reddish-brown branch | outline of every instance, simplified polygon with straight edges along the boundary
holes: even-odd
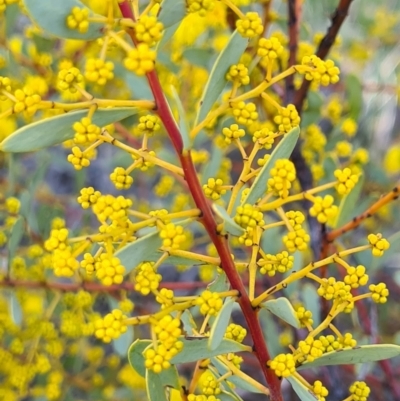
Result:
[[[242,310],[248,326],[249,332],[253,340],[254,352],[257,357],[269,388],[272,401],[282,401],[282,397],[280,387],[280,381],[271,369],[268,368],[266,364],[270,357],[259,321],[258,320],[257,313],[252,306],[244,285],[237,271],[232,259],[227,239],[218,232],[216,221],[209,203],[204,194],[195,169],[191,156],[190,151],[183,149],[183,141],[178,127],[174,119],[164,94],[157,75],[154,70],[146,75],[156,103],[156,111],[160,118],[168,134],[180,160],[190,192],[196,205],[202,212],[201,220],[217,250],[221,260],[221,266],[226,274],[231,285],[232,289],[238,290],[240,295],[238,302]],[[126,2],[120,4],[120,8],[124,18],[133,18],[131,10],[127,12],[125,8],[121,8]],[[135,42],[134,32],[129,32],[132,39]]]

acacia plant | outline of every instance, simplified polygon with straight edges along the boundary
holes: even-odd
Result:
[[[0,247],[2,260],[0,308],[0,400],[77,400],[226,401],[258,399],[344,400],[365,401],[371,392],[361,372],[336,370],[335,366],[379,361],[394,395],[393,369],[385,360],[400,354],[400,345],[382,344],[366,325],[362,337],[357,316],[366,324],[375,304],[386,304],[390,290],[369,267],[393,248],[376,220],[363,228],[362,223],[398,198],[399,185],[362,209],[356,205],[367,181],[368,150],[353,140],[361,107],[361,84],[355,75],[345,75],[349,98],[344,98],[338,33],[349,11],[352,0],[337,0],[327,31],[309,40],[310,27],[302,24],[302,12],[313,9],[315,1],[288,0],[283,4],[269,0],[103,0],[0,0],[0,115],[1,159],[8,172],[2,178]],[[69,173],[71,191],[62,192],[45,173],[55,165]],[[339,384],[327,372],[342,375]]]

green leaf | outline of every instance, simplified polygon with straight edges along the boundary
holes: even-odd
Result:
[[[225,76],[230,66],[237,63],[248,45],[248,39],[243,37],[236,31],[232,35],[226,47],[220,54],[215,62],[204,90],[201,98],[200,105],[196,119],[195,125],[203,121],[222,92],[227,82]]]
[[[280,330],[278,330],[277,324],[274,319],[272,314],[262,307],[259,313],[259,318],[263,331],[267,346],[270,351],[271,357],[273,357],[283,351],[283,349],[279,342]]]
[[[339,207],[337,218],[333,228],[340,227],[350,221],[350,220],[354,215],[354,210],[356,207],[359,200],[360,196],[364,183],[364,175],[360,176],[358,181],[350,193],[342,197]]]
[[[137,373],[143,377],[146,377],[145,359],[143,355],[143,351],[150,345],[152,344],[151,340],[140,340],[138,339],[133,342],[128,351],[128,360],[130,364]]]
[[[160,375],[155,373],[151,370],[146,370],[146,387],[148,399],[150,401],[167,401],[167,397],[166,396],[165,391]]]
[[[170,87],[177,109],[179,117],[179,127],[183,142],[183,150],[189,150],[191,147],[191,142],[189,132],[189,128],[185,117],[187,114],[184,109],[183,105],[177,92],[174,86],[171,85]]]
[[[260,198],[265,194],[267,186],[267,182],[270,177],[270,171],[274,166],[277,160],[289,158],[298,140],[300,131],[299,127],[296,127],[286,134],[284,136],[279,143],[275,148],[267,162],[263,167],[250,189],[249,193],[242,203],[242,205],[247,203],[254,204]]]
[[[217,171],[219,171],[223,155],[223,154],[222,150],[218,147],[213,147],[210,160],[204,165],[204,169],[201,176],[202,176],[202,184],[206,184],[208,179],[210,178],[214,178],[216,174]]]
[[[208,68],[209,65],[214,53],[211,49],[195,48],[188,48],[183,51],[183,57],[188,60],[191,64],[197,65],[204,68]]]
[[[223,292],[229,290],[230,286],[230,284],[225,273],[221,272],[222,273],[219,273],[215,280],[208,285],[207,289],[212,292]]]
[[[261,393],[261,391],[243,378],[233,375],[232,375],[225,379],[231,382],[236,386],[244,390],[254,393]],[[222,376],[227,373],[231,370],[221,361],[216,358],[212,358],[211,360],[212,364],[218,371],[221,376]]]
[[[21,306],[15,292],[14,291],[11,295],[10,304],[10,314],[14,323],[19,326],[22,324],[23,318],[23,314]]]
[[[313,326],[315,327],[319,326],[320,322],[321,308],[321,299],[317,292],[317,291],[314,285],[310,283],[305,283],[301,288],[301,295],[304,305],[304,307],[312,313]]]
[[[360,115],[362,107],[362,85],[360,80],[357,76],[353,74],[348,74],[345,80],[346,94],[346,98],[348,102],[350,109],[350,116],[357,121]]]
[[[172,388],[179,389],[181,388],[180,383],[179,374],[175,366],[171,366],[171,367],[167,369],[162,371],[160,374],[161,380],[163,385]]]
[[[186,310],[181,314],[180,319],[182,323],[184,332],[188,335],[191,336],[193,335],[193,329],[197,329],[197,326],[195,321],[190,311]]]
[[[182,339],[184,346],[182,351],[172,358],[171,363],[174,364],[194,362],[203,359],[207,359],[217,355],[226,354],[232,352],[241,352],[246,351],[247,347],[237,342],[227,339],[223,339],[219,346],[214,350],[208,349],[208,338],[200,338],[198,339]]]
[[[151,261],[155,254],[158,249],[162,244],[162,240],[159,235],[157,231],[153,233],[149,234],[142,237],[129,244],[115,253],[115,256],[119,258],[122,264],[125,268],[125,274],[127,274],[133,270],[136,266],[145,261]]]
[[[238,225],[222,206],[214,203],[212,206],[215,212],[224,222],[224,228],[228,233],[233,235],[236,236],[241,236],[245,231],[242,227]]]
[[[290,376],[286,378],[288,380],[296,394],[298,395],[301,401],[318,401],[318,396],[316,395],[302,383],[295,377],[291,376]]]
[[[131,344],[133,340],[134,334],[133,326],[127,326],[127,331],[123,334],[117,339],[112,341],[112,344],[115,352],[121,357],[125,357],[127,354]]]
[[[40,27],[45,31],[57,37],[67,39],[93,40],[98,38],[104,36],[104,30],[105,24],[90,22],[88,32],[82,33],[76,30],[72,30],[67,27],[66,22],[67,16],[70,14],[73,7],[77,7],[87,9],[90,11],[88,15],[92,17],[96,15],[88,9],[84,4],[77,0],[64,0],[60,1],[48,0],[24,0],[23,2],[28,12],[29,17]]]
[[[264,302],[261,306],[266,309],[295,328],[300,328],[301,326],[300,322],[293,307],[287,298],[281,297],[276,299]]]
[[[391,344],[377,344],[375,345],[366,345],[353,348],[334,351],[325,354],[311,362],[305,363],[297,368],[297,370],[301,370],[311,368],[322,366],[326,366],[348,364],[371,362],[387,359],[400,355],[400,346]]]
[[[8,243],[8,257],[9,263],[11,263],[13,259],[18,246],[24,234],[25,228],[25,220],[21,215],[15,222],[11,230],[11,234]]]
[[[164,0],[161,5],[161,8],[158,16],[158,20],[163,23],[165,29],[181,21],[185,17],[186,13],[186,4],[185,0]]]
[[[87,109],[78,111],[56,116],[46,119],[24,126],[6,138],[0,145],[0,150],[4,152],[29,152],[59,144],[74,137],[74,133],[72,126],[75,122],[88,115]],[[93,123],[101,127],[121,120],[137,113],[137,109],[133,108],[108,108],[104,109],[98,109],[94,114],[92,118]]]
[[[230,320],[233,307],[235,303],[235,299],[231,297],[227,297],[225,301],[223,306],[213,322],[210,333],[208,344],[208,348],[213,351],[220,345],[223,339]]]

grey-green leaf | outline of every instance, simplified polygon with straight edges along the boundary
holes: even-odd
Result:
[[[305,363],[297,368],[297,370],[301,370],[311,368],[322,366],[349,364],[372,362],[391,358],[400,355],[400,346],[391,344],[379,344],[375,345],[366,345],[358,347],[329,352],[316,359],[312,362]]]
[[[56,116],[33,123],[22,127],[5,139],[0,145],[0,150],[6,152],[29,152],[59,144],[74,137],[74,133],[72,126],[75,122],[86,116],[88,112],[86,109],[78,111]],[[139,111],[135,108],[107,108],[105,109],[98,109],[94,114],[92,118],[93,123],[101,127],[121,120],[135,114]]]
[[[175,24],[180,21],[185,17],[186,13],[186,4],[185,0],[164,0],[161,5],[161,8],[158,16],[158,20],[163,23],[164,27],[165,28],[169,27]]]
[[[230,286],[230,284],[225,273],[221,272],[216,278],[216,279],[207,286],[207,289],[212,292],[223,292],[229,290]]]
[[[89,10],[84,4],[77,0],[64,0],[60,1],[48,0],[23,0],[24,4],[28,12],[28,14],[36,24],[46,32],[60,38],[69,39],[92,40],[96,39],[104,35],[103,30],[106,24],[90,22],[87,32],[81,33],[77,30],[69,29],[66,24],[67,15],[71,14],[72,7],[77,7]],[[94,16],[93,12],[90,11],[89,15]]]
[[[224,337],[227,328],[229,324],[233,307],[235,303],[235,299],[229,296],[225,301],[223,306],[214,321],[211,328],[210,335],[208,343],[208,348],[213,351],[220,345]]]
[[[183,105],[179,96],[174,86],[171,85],[170,87],[177,109],[179,117],[179,127],[182,138],[183,144],[183,149],[188,151],[191,147],[191,142],[189,133],[189,129],[186,118],[187,113],[185,111]]]
[[[232,35],[226,47],[220,54],[215,62],[202,95],[198,112],[195,124],[200,123],[207,115],[217,100],[224,88],[227,82],[225,76],[230,66],[237,63],[248,45],[248,39],[243,37],[236,31]]]
[[[146,370],[146,387],[148,399],[150,401],[167,401],[167,399],[165,391],[160,375],[155,373],[151,370]]]
[[[22,324],[23,316],[22,308],[15,292],[14,291],[11,295],[10,304],[10,314],[14,323],[19,326]]]
[[[137,373],[143,377],[146,375],[145,360],[143,355],[143,351],[151,344],[151,340],[140,340],[138,339],[133,342],[128,351],[128,359],[130,364]]]
[[[222,206],[214,203],[212,206],[215,212],[224,222],[224,228],[228,233],[233,235],[236,236],[241,236],[245,231],[242,227],[238,225]]]
[[[194,362],[203,359],[207,359],[218,355],[230,353],[241,352],[245,351],[247,347],[237,342],[227,339],[223,339],[219,346],[214,350],[208,349],[208,338],[201,338],[197,339],[183,339],[184,346],[182,351],[172,358],[171,363],[174,364]]]
[[[272,313],[292,326],[296,328],[301,328],[300,322],[293,307],[287,298],[281,297],[276,299],[268,301],[262,304],[262,308],[263,307],[268,310]]]
[[[302,383],[295,377],[291,376],[285,379],[287,379],[291,385],[293,389],[299,397],[301,401],[318,401],[318,396],[316,395]]]
[[[11,230],[11,234],[8,243],[8,255],[9,263],[11,263],[16,251],[19,244],[24,234],[25,228],[25,220],[21,215],[15,222]]]
[[[354,217],[354,210],[359,200],[360,194],[364,184],[364,175],[361,175],[358,181],[350,193],[342,197],[339,207],[338,215],[335,223],[334,227],[340,227],[350,221],[351,218]]]
[[[265,194],[267,186],[267,182],[270,177],[270,171],[274,166],[277,160],[282,159],[289,158],[297,142],[299,137],[300,130],[297,126],[284,136],[279,143],[275,148],[270,157],[262,169],[251,187],[249,192],[247,196],[242,203],[242,205],[247,203],[254,204],[260,198]]]
[[[127,326],[127,331],[123,334],[117,339],[112,342],[113,347],[115,351],[120,357],[124,357],[125,358],[132,343],[134,333],[133,326]]]

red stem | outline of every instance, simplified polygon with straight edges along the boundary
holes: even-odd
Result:
[[[155,100],[156,106],[156,110],[168,134],[180,160],[190,192],[196,205],[202,211],[202,222],[217,250],[221,260],[221,266],[226,274],[230,283],[232,288],[238,291],[240,295],[238,301],[248,326],[249,332],[253,340],[253,344],[254,352],[258,359],[270,391],[271,401],[283,401],[280,386],[280,381],[273,371],[267,367],[266,362],[271,359],[264,339],[262,330],[257,316],[257,312],[252,306],[244,285],[237,271],[231,256],[227,238],[219,233],[217,229],[217,223],[215,219],[211,208],[204,194],[196,172],[190,152],[183,149],[183,142],[181,134],[172,114],[155,71],[153,71],[147,74],[147,78]],[[126,2],[119,4],[122,13],[125,18],[134,18],[131,9],[127,12],[125,7],[121,8]],[[128,32],[135,43],[134,32]]]

